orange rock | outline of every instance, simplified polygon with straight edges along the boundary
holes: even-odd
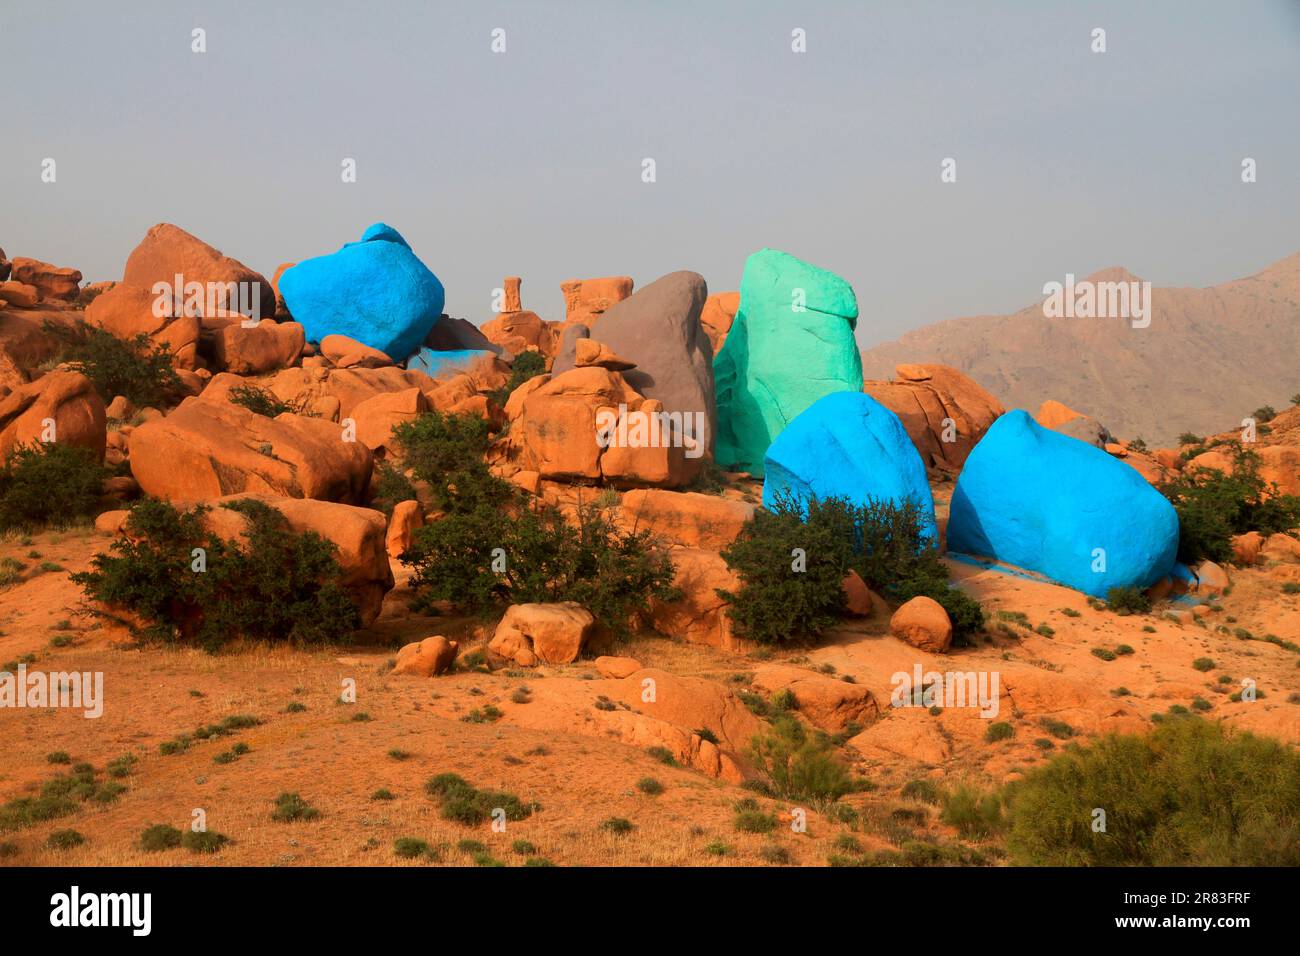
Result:
[[[459,643],[440,636],[433,636],[420,641],[403,646],[399,651],[392,673],[396,675],[411,675],[427,678],[449,672],[458,653]]]
[[[102,328],[119,338],[130,341],[142,334],[149,336],[152,342],[171,350],[174,365],[179,368],[194,369],[202,324],[197,316],[186,316],[170,294],[157,295],[148,288],[119,283],[109,290],[97,296],[86,309],[85,317],[88,324]]]
[[[850,570],[842,582],[842,586],[845,596],[847,609],[851,615],[862,617],[869,617],[873,615],[878,604],[878,599],[874,597],[873,593],[861,578],[856,571]],[[883,601],[878,605],[883,608]]]
[[[1118,458],[1126,458],[1129,453],[1127,448],[1120,443],[1112,442],[1105,443],[1104,450],[1109,454]]]
[[[368,626],[378,618],[385,594],[394,587],[394,581],[385,544],[386,522],[382,513],[372,509],[325,501],[257,494],[241,494],[226,497],[214,502],[210,515],[235,516],[237,529],[243,516],[219,506],[225,502],[252,498],[276,510],[284,517],[290,530],[298,534],[314,532],[335,545],[337,560],[341,569],[340,584],[357,605],[363,627]],[[241,535],[227,530],[222,537],[236,538]]]
[[[22,257],[15,257],[12,261],[12,279],[36,288],[42,301],[51,301],[74,302],[79,294],[82,274],[79,270],[58,267],[38,260]]]
[[[633,279],[626,276],[612,276],[592,279],[570,280],[560,283],[566,306],[565,326],[576,322],[589,325],[602,313],[616,303],[632,295]]]
[[[260,303],[260,317],[270,318],[276,314],[276,295],[274,287],[260,274],[218,251],[177,226],[161,223],[150,228],[145,237],[128,257],[123,278],[125,283],[151,290],[158,281],[173,285],[176,275],[180,274],[185,282],[213,283],[217,305],[231,311],[237,311],[237,303],[231,295],[227,283],[249,283],[252,294]]]
[[[796,710],[815,726],[831,733],[840,733],[853,723],[864,724],[872,722],[880,716],[877,701],[866,687],[810,672],[802,668],[780,665],[763,665],[755,671],[752,686],[770,695],[787,689],[794,695]]]
[[[522,308],[520,292],[521,278],[516,276],[512,276],[504,278],[503,289],[503,301],[501,313],[521,312]]]
[[[724,344],[739,306],[740,296],[739,292],[724,292],[708,295],[702,310],[700,320],[705,332],[713,346],[713,352],[716,356]]]
[[[386,549],[390,557],[396,558],[411,547],[415,530],[425,524],[424,513],[418,501],[407,500],[399,502],[394,506],[386,537]]]
[[[1219,594],[1230,585],[1230,580],[1225,570],[1213,562],[1206,560],[1192,570],[1196,576],[1197,582],[1196,590],[1198,594]]]
[[[575,368],[530,389],[528,382],[513,394],[507,405],[507,417],[514,407],[519,414],[512,417],[511,441],[519,447],[521,467],[538,472],[544,479],[596,479],[601,477],[600,459],[604,450],[597,442],[596,413],[601,408],[635,403],[639,407],[642,400],[617,374],[601,368]]]
[[[102,460],[106,446],[106,416],[104,404],[87,377],[77,372],[56,369],[33,382],[19,386],[0,399],[0,460],[17,445],[31,445],[49,441],[88,449]]]
[[[1276,485],[1279,494],[1300,496],[1300,448],[1296,445],[1269,445],[1258,449],[1259,461],[1259,474],[1267,485]]]
[[[678,676],[659,669],[645,668],[615,686],[609,695],[646,715],[681,728],[709,730],[716,738],[723,751],[738,756],[745,752],[754,736],[761,734],[765,727],[733,692],[718,683],[700,678]]]
[[[735,594],[742,586],[739,577],[727,567],[725,560],[713,550],[677,547],[670,549],[675,570],[673,584],[681,593],[681,598],[671,602],[653,602],[651,609],[651,623],[656,630],[669,637],[732,651],[745,649],[746,644],[735,634],[732,620],[726,610],[728,603],[716,593],[718,588]]]
[[[539,661],[551,664],[569,663],[577,659],[594,628],[595,621],[590,612],[573,602],[513,604],[501,620],[487,648],[499,657],[513,660],[523,666],[532,666]]]
[[[232,404],[190,397],[164,418],[144,423],[130,433],[129,448],[132,473],[146,494],[172,501],[195,501],[248,491],[284,496],[347,502],[362,502],[368,487],[373,458],[369,449],[360,441],[344,441],[338,424],[285,412],[272,420]]]
[[[597,671],[604,677],[614,679],[624,679],[642,668],[640,662],[630,657],[600,656],[594,661]]]
[[[1261,552],[1264,558],[1274,561],[1291,563],[1300,562],[1300,541],[1290,535],[1280,533],[1269,536]]]
[[[393,360],[380,350],[365,345],[347,336],[335,334],[324,336],[319,343],[320,352],[336,366],[342,368],[358,367],[373,368],[394,365]]]
[[[491,342],[516,355],[531,349],[549,358],[554,356],[558,342],[558,337],[552,324],[541,319],[536,313],[529,311],[503,312],[481,326],[480,331]]]
[[[114,510],[101,513],[95,520],[94,525],[97,532],[104,535],[115,537],[120,534],[125,524],[130,511],[124,510]]]
[[[1259,560],[1260,552],[1264,544],[1264,537],[1258,532],[1253,531],[1232,537],[1231,543],[1235,559],[1238,564],[1247,566],[1255,564]]]
[[[1181,469],[1181,454],[1178,450],[1159,448],[1151,452],[1151,456],[1161,465],[1167,469],[1175,471]]]
[[[625,371],[635,368],[636,364],[622,358],[616,354],[606,345],[593,339],[587,338],[578,340],[575,344],[575,352],[574,367],[599,367],[608,369],[612,371]]]
[[[1053,429],[1083,415],[1060,402],[1053,400],[1047,400],[1042,403],[1034,419],[1044,428]]]
[[[647,530],[677,545],[719,551],[733,542],[743,527],[754,516],[755,506],[746,502],[691,492],[680,492],[663,489],[634,489],[626,492],[622,497],[620,517],[622,523],[627,529]]]
[[[40,298],[38,289],[34,286],[20,282],[11,280],[11,281],[0,282],[0,297],[11,307],[17,309],[31,309],[37,306]]]
[[[393,427],[401,423],[413,420],[429,409],[429,402],[419,388],[412,387],[402,391],[382,393],[360,402],[352,409],[350,417],[355,423],[357,440],[376,452],[381,450],[390,455],[395,453],[396,448],[392,433]]]
[[[898,415],[927,467],[954,470],[960,469],[971,450],[992,424],[1005,410],[995,398],[971,379],[955,369],[942,365],[903,365],[896,367],[896,382],[864,382],[864,391]]]
[[[944,608],[930,597],[917,596],[904,603],[893,615],[890,622],[891,634],[922,650],[934,653],[941,653],[947,650],[952,641],[952,624]]]
[[[304,327],[296,322],[277,322],[263,319],[250,328],[240,321],[230,321],[218,330],[214,339],[214,357],[218,368],[241,375],[258,375],[292,366],[300,360],[305,341]]]

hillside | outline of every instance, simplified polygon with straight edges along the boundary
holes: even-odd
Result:
[[[1255,410],[1262,400],[1279,408],[1300,388],[1300,259],[1299,252],[1254,275],[1207,288],[1152,288],[1152,319],[1148,328],[1132,328],[1125,319],[1044,318],[1041,301],[1012,314],[965,317],[928,326],[862,352],[865,378],[890,378],[897,363],[944,363],[967,373],[1011,408],[1035,409],[1046,399],[1056,399],[1099,419],[1120,437],[1143,437],[1149,444],[1170,444],[1181,432],[1210,433]],[[1098,282],[1136,279],[1122,269],[1108,269],[1087,278]]]

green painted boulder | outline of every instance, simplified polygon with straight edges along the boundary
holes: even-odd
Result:
[[[825,395],[843,391],[862,392],[863,382],[861,360],[854,334],[858,312],[854,289],[843,279],[778,250],[764,249],[748,257],[741,282],[740,303],[726,341],[713,360],[717,409],[716,460],[721,467],[763,477],[764,456],[773,440],[797,416]]]

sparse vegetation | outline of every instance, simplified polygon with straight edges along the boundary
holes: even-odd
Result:
[[[1225,563],[1233,558],[1231,537],[1254,530],[1266,535],[1300,526],[1300,497],[1280,494],[1259,476],[1259,455],[1239,444],[1230,444],[1233,463],[1231,472],[1197,466],[1185,471],[1159,489],[1173,504],[1178,514],[1180,530],[1179,559],[1189,565],[1202,559]]]
[[[514,794],[499,791],[479,790],[454,773],[443,773],[433,777],[426,783],[426,793],[441,800],[441,814],[443,818],[467,825],[478,825],[489,819],[494,810],[500,809],[508,820],[515,821],[525,819],[540,807],[535,803],[525,803]]]
[[[1073,747],[1004,789],[1011,822],[1007,844],[1013,860],[1021,865],[1082,866],[1295,866],[1300,864],[1300,757],[1285,746],[1190,716],[1163,721],[1150,736],[1110,735],[1085,748]],[[1086,824],[1098,806],[1107,812],[1107,830],[1100,834]]]
[[[147,334],[140,334],[129,340],[119,338],[108,331],[79,321],[71,325],[46,320],[42,329],[59,344],[58,361],[88,377],[106,405],[119,395],[125,396],[136,407],[164,407],[179,401],[185,389],[175,371],[170,351],[152,342]]]
[[[955,639],[962,644],[983,627],[984,615],[978,603],[950,585],[936,549],[924,534],[925,516],[917,503],[872,502],[857,506],[842,498],[813,499],[805,502],[783,494],[767,509],[759,509],[722,556],[742,582],[739,592],[718,591],[731,604],[727,610],[742,635],[763,644],[812,642],[843,615],[846,605],[841,583],[849,570],[855,570],[868,586],[900,602],[922,594],[942,604],[953,622]]]
[[[755,737],[749,746],[749,755],[768,782],[773,793],[785,798],[824,802],[832,802],[860,787],[834,752],[833,742],[822,731],[810,732],[793,716],[779,716],[773,722],[770,731]]]
[[[92,451],[63,443],[51,442],[46,444],[19,445],[10,450],[0,464],[0,532],[16,529],[30,530],[52,524],[63,526],[98,514],[104,479],[110,474]]]
[[[320,816],[320,811],[308,804],[298,793],[290,792],[283,792],[275,800],[275,807],[271,815],[272,819],[278,822],[288,822],[314,820]]]
[[[135,505],[128,520],[129,535],[114,541],[109,554],[99,554],[92,561],[92,570],[71,575],[92,599],[128,609],[147,621],[143,636],[164,641],[192,641],[211,651],[237,636],[268,641],[309,644],[343,641],[359,623],[357,607],[340,583],[341,573],[333,543],[311,531],[296,535],[277,511],[257,500],[242,500],[222,505],[248,518],[247,546],[240,548],[204,528],[205,505],[183,512],[164,502],[148,500]],[[191,571],[195,547],[205,551],[206,572]]]

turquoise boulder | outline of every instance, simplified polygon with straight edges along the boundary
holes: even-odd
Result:
[[[727,338],[713,362],[717,416],[715,460],[723,467],[763,477],[765,454],[775,438],[801,413],[827,394],[838,392],[862,392],[863,380],[860,355],[854,333],[859,308],[852,287],[840,277],[777,250],[764,249],[748,257],[742,277],[739,306]]]
[[[396,229],[378,222],[367,229],[360,241],[347,243],[335,253],[305,260],[282,273],[278,289],[295,321],[302,323],[308,341],[316,343],[329,334],[340,334],[377,349],[399,361],[417,351],[442,314],[446,292],[437,277],[423,264]]]
[[[857,505],[886,501],[898,504],[911,499],[921,511],[923,536],[937,543],[933,501],[922,459],[897,415],[865,393],[844,391],[822,397],[795,418],[772,443],[766,454],[762,502],[768,509],[783,495],[802,501],[842,497]]]
[[[946,541],[949,551],[990,558],[1038,573],[1054,581],[1101,599],[1115,586],[1145,588],[1173,572],[1180,528],[1174,507],[1134,469],[1089,443],[1040,427],[1025,411],[1015,410],[1000,417],[977,444],[967,460],[952,495]]]
[[[466,371],[476,360],[486,357],[496,358],[496,353],[488,350],[470,349],[440,351],[423,347],[406,361],[406,369],[420,371],[435,378],[451,373]]]

